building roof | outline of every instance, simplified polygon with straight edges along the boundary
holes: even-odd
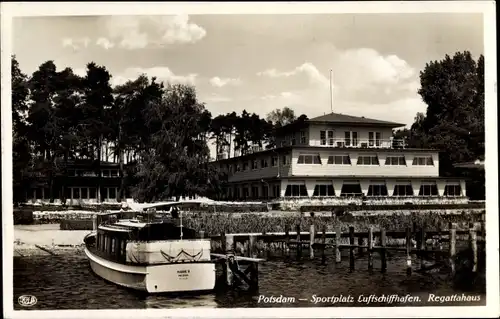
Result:
[[[324,123],[347,124],[372,125],[383,126],[396,127],[400,127],[405,126],[405,124],[399,123],[368,118],[349,115],[339,113],[331,113],[320,116],[307,120],[308,123]]]

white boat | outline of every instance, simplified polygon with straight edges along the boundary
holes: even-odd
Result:
[[[150,293],[209,291],[215,288],[216,276],[215,263],[211,260],[210,247],[210,239],[202,239],[195,230],[182,227],[182,215],[168,218],[158,218],[154,212],[149,209],[155,205],[150,205],[147,212],[136,213],[126,212],[99,214],[94,221],[94,231],[85,237],[85,252],[89,260],[91,269],[99,276],[106,280],[125,287]],[[170,203],[162,206],[175,207],[181,203]]]

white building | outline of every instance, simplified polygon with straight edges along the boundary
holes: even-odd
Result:
[[[370,200],[391,199],[392,203],[396,198],[406,203],[412,199],[419,201],[423,199],[439,200],[443,198],[465,199],[465,181],[458,178],[439,177],[439,158],[437,150],[406,148],[403,140],[392,140],[392,130],[405,125],[403,124],[333,113],[296,123],[282,127],[277,133],[277,148],[265,150],[246,155],[217,161],[212,163],[229,174],[229,186],[226,191],[227,199],[242,200],[280,198],[349,198],[360,197]]]

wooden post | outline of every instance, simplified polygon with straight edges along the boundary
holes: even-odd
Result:
[[[289,234],[289,224],[285,225],[285,241],[284,246],[285,252],[288,257],[289,254],[289,243],[290,239]]]
[[[454,277],[455,273],[455,268],[456,240],[456,226],[454,223],[450,223],[449,226],[449,260],[451,269],[451,273]]]
[[[472,272],[475,273],[477,272],[478,258],[477,239],[476,225],[474,222],[474,225],[469,230],[469,237],[471,249],[472,250],[473,264]]]
[[[368,238],[368,268],[370,271],[373,270],[373,227],[371,226],[369,227]]]
[[[256,257],[255,248],[255,237],[254,235],[250,235],[249,238],[249,244],[248,249],[249,253],[249,257],[254,258]]]
[[[228,271],[227,264],[227,259],[222,265],[222,276],[224,284],[227,284]],[[223,254],[226,254],[226,237],[225,233],[221,233],[221,249]]]
[[[93,217],[93,231],[97,231],[98,225],[98,218],[97,214],[94,214]]]
[[[301,232],[300,225],[301,224],[297,224],[296,226],[297,238],[297,244],[296,251],[297,259],[300,259],[301,257],[302,248],[301,237],[300,230]]]
[[[424,269],[425,267],[424,261],[425,257],[426,241],[426,236],[425,227],[425,223],[420,230],[419,235],[419,244],[418,248],[420,251],[420,265],[421,269]]]
[[[341,227],[337,227],[336,231],[335,232],[335,250],[336,262],[339,263],[341,262],[341,253],[340,248],[341,236],[342,232],[341,231]]]
[[[411,229],[410,227],[407,227],[406,232],[406,245],[407,265],[407,275],[411,275],[412,271],[412,265],[411,254],[412,244],[411,240],[412,236]]]
[[[233,274],[231,270],[230,265],[232,262],[231,258],[234,258],[234,239],[233,235],[226,235],[226,246],[225,244],[227,260],[226,261],[226,282],[229,287],[233,284]]]
[[[349,236],[350,254],[350,269],[351,271],[355,269],[354,251],[355,241],[354,232],[354,228],[355,227],[351,226],[349,228]]]
[[[313,245],[315,241],[315,229],[314,224],[311,224],[310,227],[310,232],[309,230],[310,235],[309,246],[310,255],[310,259],[313,260],[314,258],[314,252]]]
[[[204,232],[205,231],[201,230],[200,229],[199,234],[200,239],[203,239],[204,237]]]
[[[322,259],[322,264],[324,265],[326,262],[325,248],[326,244],[326,226],[323,226],[322,237],[322,245],[321,249]]]
[[[381,272],[384,273],[385,273],[387,269],[386,251],[385,247],[386,247],[387,240],[386,242],[386,231],[385,229],[381,229],[381,245],[382,249],[380,250],[381,262]]]

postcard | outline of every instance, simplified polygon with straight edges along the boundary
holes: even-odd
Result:
[[[2,217],[4,317],[9,318],[114,318],[197,317],[250,318],[357,317],[498,317],[498,177],[495,3],[490,1],[396,2],[125,3],[2,3],[2,115],[2,138]]]

